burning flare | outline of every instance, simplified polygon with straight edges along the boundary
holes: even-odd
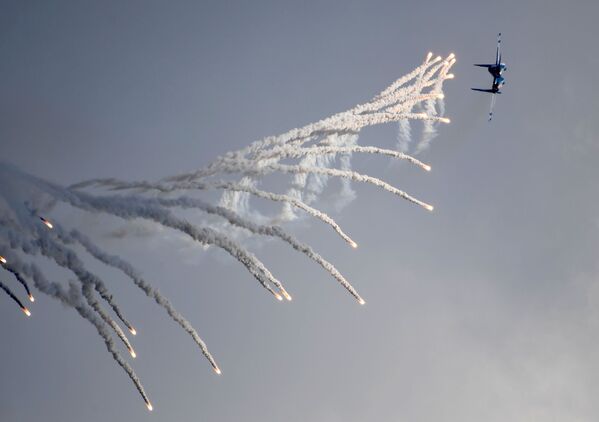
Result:
[[[34,263],[21,261],[20,255],[9,255],[11,265],[0,255],[0,263],[24,285],[30,301],[35,302],[24,280],[31,279],[38,290],[75,310],[95,328],[115,361],[128,375],[150,411],[153,407],[133,369],[115,348],[113,337],[116,333],[134,359],[136,353],[120,327],[103,309],[102,302],[107,303],[133,336],[138,332],[128,323],[103,280],[88,271],[85,263],[70,245],[80,245],[93,258],[122,272],[191,336],[218,375],[221,371],[196,331],[186,319],[178,313],[170,302],[150,285],[123,258],[105,252],[75,230],[69,231],[28,209],[26,205],[39,199],[26,195],[41,194],[56,203],[66,204],[86,213],[102,213],[125,220],[142,219],[158,226],[178,231],[202,245],[221,248],[241,263],[260,284],[279,301],[291,301],[292,297],[261,261],[243,246],[234,233],[224,233],[234,225],[253,234],[278,237],[323,267],[363,306],[366,302],[336,268],[312,249],[310,245],[302,243],[273,223],[294,220],[294,209],[299,209],[329,225],[354,249],[358,246],[331,217],[309,205],[319,198],[328,179],[337,178],[342,182],[344,196],[352,192],[350,182],[368,183],[431,211],[432,206],[375,177],[353,171],[350,159],[353,154],[377,154],[407,161],[430,172],[430,166],[402,152],[357,144],[360,131],[366,127],[388,123],[419,120],[428,125],[449,120],[425,104],[443,104],[442,86],[445,79],[454,78],[448,72],[455,61],[453,54],[444,60],[429,53],[424,63],[365,103],[303,127],[257,141],[244,149],[223,155],[205,167],[193,172],[163,179],[158,182],[124,182],[114,179],[87,181],[67,188],[21,172],[8,164],[0,163],[0,174],[23,184],[26,189],[9,189],[6,196],[0,185],[0,250],[17,249],[32,260],[40,254],[74,274],[76,279],[67,285],[49,282]],[[257,225],[241,205],[250,195],[284,205],[277,216],[263,216],[266,223]],[[293,186],[282,194],[256,189],[262,178],[273,173],[289,174],[293,179]],[[214,228],[209,220],[193,223],[177,215],[181,208],[196,208],[229,221]],[[209,189],[224,191],[220,206],[205,205],[195,200],[193,193]],[[0,287],[28,317],[32,314],[0,280]],[[90,186],[120,190],[118,195],[88,193],[81,190]],[[184,191],[179,199],[162,195],[154,195],[153,191],[165,192]],[[23,198],[13,199],[15,192],[22,193]],[[32,221],[24,223],[21,216],[29,216]],[[50,230],[37,224],[36,217]]]
[[[50,229],[53,229],[54,227],[52,223],[48,220],[46,218],[39,216],[40,220]]]

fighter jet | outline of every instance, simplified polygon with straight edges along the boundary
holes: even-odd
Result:
[[[493,94],[491,101],[491,105],[489,115],[489,121],[493,120],[492,119],[495,100],[495,94],[501,94],[500,88],[501,89],[505,83],[505,80],[501,74],[508,69],[505,63],[501,62],[501,53],[500,49],[501,45],[501,33],[499,33],[497,38],[496,59],[494,64],[473,64],[476,66],[487,68],[488,72],[493,76],[493,81],[491,89],[470,88],[473,90]]]

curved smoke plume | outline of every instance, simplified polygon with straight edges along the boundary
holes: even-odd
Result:
[[[455,61],[454,56],[432,58],[430,52],[424,62],[410,73],[396,81],[371,100],[317,122],[257,141],[240,150],[225,154],[203,168],[155,181],[130,182],[113,179],[95,179],[64,187],[25,173],[7,163],[0,164],[0,265],[21,284],[32,302],[33,298],[29,285],[69,307],[94,326],[114,360],[128,375],[151,411],[152,406],[138,377],[119,352],[113,339],[115,335],[134,358],[135,352],[120,323],[136,336],[135,330],[103,279],[89,271],[73,248],[77,246],[94,259],[121,272],[147,296],[155,301],[194,341],[217,374],[222,372],[198,332],[176,309],[171,302],[149,284],[133,266],[123,258],[104,251],[82,232],[46,218],[53,206],[61,203],[85,213],[103,213],[125,220],[139,219],[177,231],[203,246],[221,248],[245,267],[261,286],[279,300],[291,300],[291,296],[263,262],[241,243],[239,233],[277,238],[319,265],[361,304],[366,302],[339,270],[311,247],[285,231],[280,224],[298,217],[301,212],[326,224],[354,249],[358,245],[330,216],[312,205],[318,201],[330,179],[335,178],[341,182],[341,196],[348,200],[355,196],[350,182],[360,182],[372,185],[431,211],[433,206],[378,178],[351,170],[352,154],[374,154],[408,162],[428,172],[431,167],[406,153],[410,139],[404,139],[399,151],[357,144],[360,131],[369,126],[399,121],[401,137],[410,137],[410,121],[423,121],[425,135],[416,146],[416,153],[427,147],[435,133],[436,124],[450,122],[443,114],[443,82],[453,76],[448,72]],[[76,280],[62,283],[47,280],[42,270],[32,262],[35,255],[42,255],[73,274]],[[272,174],[289,174],[292,182],[283,192],[272,192],[258,187],[265,176]],[[252,209],[250,200],[255,198],[280,205],[275,215],[263,215]],[[202,223],[194,224],[177,215],[179,209],[195,210],[206,217]],[[4,279],[0,287],[26,314],[30,313]],[[218,205],[196,197],[209,190],[223,192]],[[87,188],[107,190],[113,193],[90,193]],[[173,192],[180,192],[180,196],[172,197]]]

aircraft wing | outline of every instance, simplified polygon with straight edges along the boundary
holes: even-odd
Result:
[[[497,40],[496,59],[496,63],[494,64],[499,65],[501,62],[501,53],[500,49],[501,45],[501,33],[499,33],[498,36]]]
[[[483,92],[492,93],[496,93],[491,89],[484,89],[474,88],[470,88],[473,90]]]

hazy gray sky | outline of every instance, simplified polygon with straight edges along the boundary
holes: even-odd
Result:
[[[420,63],[428,51],[457,54],[456,78],[445,86],[447,114],[452,120],[422,157],[434,167],[429,175],[406,166],[388,166],[381,157],[358,157],[354,168],[382,178],[436,205],[432,214],[369,186],[355,186],[359,197],[336,217],[361,245],[356,251],[346,247],[330,230],[317,223],[295,228],[298,235],[334,262],[368,300],[362,308],[317,266],[273,240],[255,251],[289,287],[296,300],[284,307],[262,291],[243,267],[219,252],[203,252],[161,232],[149,238],[110,239],[105,233],[123,224],[104,218],[74,214],[69,222],[93,235],[104,248],[126,256],[192,320],[223,368],[223,377],[216,377],[191,341],[157,308],[115,272],[90,261],[90,268],[108,280],[141,334],[134,338],[139,358],[133,363],[157,409],[150,415],[127,378],[112,360],[92,327],[69,309],[42,295],[27,320],[0,296],[0,422],[129,421],[431,421],[594,421],[599,413],[599,199],[599,153],[596,80],[599,3],[592,1],[331,1],[267,1],[214,2],[111,1],[0,1],[0,157],[30,172],[64,184],[92,177],[157,178],[202,166],[220,154],[345,109],[368,98]],[[487,124],[488,96],[468,89],[489,85],[490,75],[470,64],[492,60],[498,31],[503,33],[504,61],[508,62],[507,83],[497,103],[494,122]],[[395,146],[395,125],[363,131],[360,144]],[[48,267],[48,274],[63,281],[67,274]]]

